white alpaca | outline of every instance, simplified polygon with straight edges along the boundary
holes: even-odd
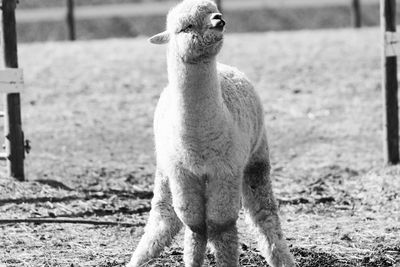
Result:
[[[152,37],[150,41],[157,44],[168,43],[168,75],[169,83],[162,93],[156,110],[154,123],[157,158],[157,168],[152,206],[145,232],[132,257],[129,267],[145,266],[163,250],[184,225],[185,229],[184,260],[186,267],[202,266],[207,240],[214,249],[217,266],[238,267],[238,238],[236,225],[242,197],[242,204],[257,234],[260,251],[272,267],[296,266],[285,242],[280,225],[277,207],[273,196],[269,174],[270,166],[262,105],[252,86],[243,74],[234,68],[216,63],[216,56],[222,47],[224,22],[215,4],[209,0],[185,0],[169,12],[166,31]]]

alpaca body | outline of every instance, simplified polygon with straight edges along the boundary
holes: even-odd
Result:
[[[264,133],[262,108],[259,100],[253,88],[243,74],[233,68],[220,64],[214,69],[217,83],[208,79],[208,75],[198,70],[211,66],[207,65],[193,67],[193,76],[189,75],[192,80],[194,75],[200,82],[187,87],[179,87],[175,85],[169,85],[161,95],[155,114],[154,126],[158,168],[168,173],[178,166],[185,168],[197,176],[215,176],[213,172],[225,170],[230,173],[233,168],[243,169],[249,159],[251,151],[255,151],[259,141]]]
[[[152,37],[151,41],[158,44],[169,43],[167,56],[169,85],[162,92],[155,113],[154,125],[157,168],[151,209],[145,231],[132,257],[129,267],[145,266],[161,253],[163,247],[168,246],[183,225],[185,229],[184,260],[186,267],[202,267],[207,243],[212,246],[218,267],[238,267],[239,249],[236,223],[241,204],[257,236],[260,251],[272,267],[294,267],[295,263],[288,249],[282,233],[276,204],[271,187],[269,154],[264,122],[264,114],[260,99],[248,79],[237,69],[217,63],[216,56],[222,46],[224,22],[214,3],[209,0],[185,0],[168,14],[167,31]]]
[[[229,224],[236,221],[240,207],[240,195],[243,172],[249,158],[251,150],[255,150],[258,141],[263,133],[262,108],[254,91],[245,77],[239,71],[227,66],[211,62],[206,64],[185,66],[185,71],[174,70],[173,74],[188,82],[177,84],[170,84],[164,91],[161,96],[156,110],[154,123],[158,170],[168,178],[173,192],[173,206],[180,220],[189,227],[206,232],[207,225],[212,224],[220,225]]]

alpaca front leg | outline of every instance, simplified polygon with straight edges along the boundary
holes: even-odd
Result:
[[[216,266],[221,267],[234,267],[238,266],[239,255],[238,236],[236,221],[225,221],[227,222],[215,223],[208,222],[208,230],[209,240],[212,247],[213,247],[216,260]]]
[[[216,266],[221,267],[234,267],[238,266],[239,255],[238,246],[238,233],[236,223],[240,207],[240,178],[239,180],[240,175],[236,176],[232,175],[219,175],[217,179],[210,178],[207,189],[207,193],[208,197],[207,202],[207,229],[208,239],[212,247],[213,247],[216,259]]]
[[[271,267],[294,267],[295,263],[286,244],[282,231],[278,214],[278,209],[273,194],[269,174],[268,158],[263,160],[250,163],[245,170],[243,182],[243,205],[246,215],[254,227],[256,236],[258,240],[259,249]]]
[[[168,178],[163,176],[158,171],[155,178],[154,195],[152,202],[152,207],[147,224],[145,228],[145,232],[132,256],[131,260],[127,267],[134,267],[145,266],[161,253],[164,248],[170,244],[174,236],[178,233],[182,226],[182,224],[176,215],[172,205],[171,194],[168,183]]]
[[[205,231],[202,233],[194,232],[190,227],[186,226],[185,231],[184,254],[184,259],[185,267],[201,267],[203,263],[204,259],[204,255],[206,250],[207,241],[207,237]]]
[[[205,197],[205,181],[187,169],[181,168],[176,168],[175,172],[171,181],[171,186],[173,205],[176,213],[179,218],[185,225],[185,233],[184,256],[185,267],[189,267],[202,266],[204,256],[207,242],[207,235],[205,219],[205,208],[206,204]]]

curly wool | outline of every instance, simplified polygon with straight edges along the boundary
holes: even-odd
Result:
[[[170,242],[184,225],[185,231],[184,258],[185,266],[202,266],[207,242],[211,245],[216,256],[217,266],[238,266],[238,236],[236,223],[241,205],[258,236],[259,249],[272,267],[296,266],[283,237],[270,179],[270,163],[262,104],[252,85],[243,73],[232,67],[217,63],[216,56],[222,45],[223,33],[210,27],[210,21],[218,11],[213,1],[203,0],[186,0],[170,11],[168,16],[167,31],[152,38],[155,43],[168,43],[168,86],[163,90],[155,112],[154,125],[157,168],[152,208],[145,231],[132,257],[129,267],[144,266],[160,253]]]

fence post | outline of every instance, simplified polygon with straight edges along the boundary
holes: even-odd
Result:
[[[25,180],[24,173],[24,138],[22,130],[20,103],[20,93],[11,93],[5,95],[5,127],[4,125],[6,146],[7,164],[8,172],[9,176],[13,177],[21,181]],[[2,0],[2,13],[3,51],[4,62],[6,68],[18,68],[17,44],[15,12],[16,6],[16,0]]]
[[[66,20],[67,18],[68,36],[69,40],[73,41],[76,40],[75,24],[74,9],[74,0],[67,0],[67,13]]]
[[[216,0],[216,3],[220,12],[222,13],[223,11],[222,4],[222,0]]]
[[[352,0],[352,5],[351,10],[352,8],[352,23],[354,28],[361,28],[362,24],[362,20],[361,7],[360,0]]]
[[[382,62],[382,86],[384,106],[383,119],[384,131],[384,159],[386,164],[395,164],[399,163],[399,129],[398,106],[398,91],[397,68],[397,55],[392,55],[388,56],[386,53],[387,45],[387,32],[396,32],[396,23],[395,19],[396,15],[396,4],[395,0],[381,0],[381,28],[383,37]]]

